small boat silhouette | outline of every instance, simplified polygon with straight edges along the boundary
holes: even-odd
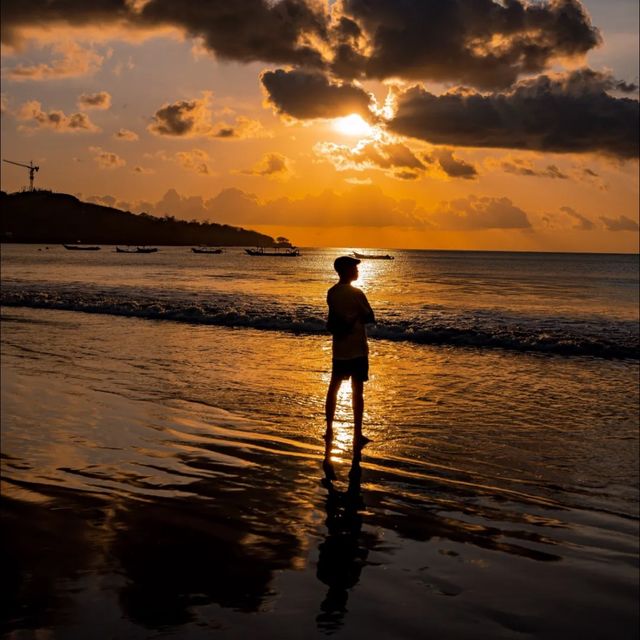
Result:
[[[359,253],[354,251],[353,254],[355,258],[362,259],[370,259],[391,260],[395,260],[394,256],[387,254],[365,254]]]
[[[158,251],[158,249],[153,247],[146,247],[142,246],[122,248],[116,245],[116,253],[154,253]]]
[[[193,253],[202,254],[220,254],[224,251],[222,249],[213,247],[192,247],[191,250]]]
[[[299,249],[296,247],[291,246],[281,247],[276,246],[271,250],[267,250],[263,247],[258,247],[254,249],[250,249],[246,248],[245,251],[248,255],[253,256],[283,257],[298,257],[301,255]]]
[[[96,251],[101,249],[101,247],[95,245],[63,244],[64,248],[68,250],[83,251]]]

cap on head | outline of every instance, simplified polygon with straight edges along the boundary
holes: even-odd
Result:
[[[341,256],[336,258],[334,262],[334,268],[338,274],[341,274],[350,268],[359,264],[360,264],[361,260],[354,258],[350,256]]]

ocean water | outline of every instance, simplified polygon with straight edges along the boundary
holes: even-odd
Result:
[[[4,633],[46,632],[66,637],[158,637],[335,637],[562,638],[628,638],[638,625],[638,256],[394,251],[395,261],[363,261],[360,280],[379,321],[370,333],[371,377],[365,388],[365,434],[373,439],[358,458],[352,449],[349,388],[342,387],[332,454],[338,480],[322,479],[323,404],[330,366],[330,341],[324,330],[325,293],[334,280],[332,262],[340,249],[306,249],[300,258],[252,258],[233,248],[220,255],[197,255],[177,246],[146,255],[66,251],[60,247],[2,245],[2,481],[5,563],[4,592],[11,594],[1,620]]]
[[[489,347],[572,355],[638,358],[638,256],[621,255],[395,251],[395,261],[367,261],[360,266],[361,275],[358,284],[367,292],[378,314],[379,323],[370,333],[372,337],[423,344]],[[45,248],[4,245],[2,253],[3,281],[2,304],[111,314],[150,319],[164,319],[199,324],[279,330],[305,334],[323,333],[326,289],[334,278],[332,260],[341,250],[306,249],[301,259],[248,258],[241,249],[231,249],[219,256],[193,254],[186,248],[163,248],[161,252],[143,256],[114,253],[113,247],[99,252],[69,252],[60,247]]]

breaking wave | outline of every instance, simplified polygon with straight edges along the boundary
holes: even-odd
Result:
[[[369,330],[369,338],[433,345],[484,348],[494,348],[561,355],[627,359],[640,359],[640,353],[637,322],[598,317],[582,318],[525,316],[511,312],[440,312],[434,314],[427,312],[399,317],[397,313],[387,320],[383,311],[379,315],[378,324]],[[184,292],[158,295],[136,289],[85,289],[81,291],[74,287],[22,287],[15,285],[3,285],[0,301],[2,305],[62,310],[208,325],[281,331],[299,334],[325,334],[324,308],[298,304],[287,304],[264,297],[223,294],[218,293],[205,299],[190,299]]]

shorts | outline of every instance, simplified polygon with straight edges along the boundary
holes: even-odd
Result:
[[[363,382],[368,380],[368,374],[369,364],[367,356],[366,356],[343,360],[339,359],[333,359],[332,364],[332,377],[337,377],[344,380],[351,378]]]

